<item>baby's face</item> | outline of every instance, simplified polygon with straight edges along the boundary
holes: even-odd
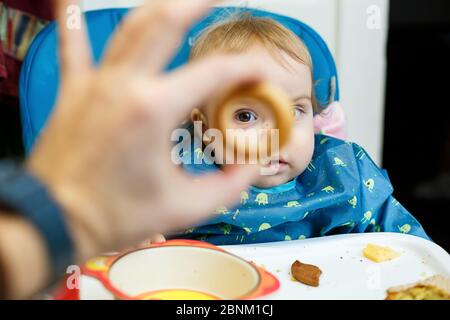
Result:
[[[314,148],[313,109],[311,99],[312,85],[311,72],[309,67],[293,59],[287,55],[283,57],[289,67],[284,66],[271,55],[265,48],[258,46],[246,52],[245,55],[255,56],[257,55],[263,58],[265,67],[263,71],[265,73],[266,79],[282,88],[292,99],[292,113],[295,118],[290,141],[278,154],[273,155],[272,161],[260,166],[264,169],[259,172],[269,171],[275,173],[270,175],[260,175],[254,186],[262,188],[268,188],[285,183],[295,178],[303,172],[311,160]],[[236,104],[231,121],[235,128],[246,130],[252,130],[264,128],[265,124],[272,123],[274,119],[268,119],[258,110],[261,106],[250,103]],[[208,106],[205,111],[206,123],[211,123],[214,108]]]

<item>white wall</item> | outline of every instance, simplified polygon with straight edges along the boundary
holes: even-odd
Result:
[[[226,0],[224,4],[240,5],[268,10],[298,18],[315,28],[325,39],[336,59],[340,80],[341,99],[347,115],[350,139],[362,145],[377,163],[381,163],[382,140],[383,134],[385,70],[386,61],[385,54],[389,0]],[[140,4],[144,0],[84,0],[84,5],[86,10],[98,9],[108,7],[130,7]],[[366,12],[372,6],[379,9],[380,28],[374,29],[369,28],[367,23],[374,17],[374,12]]]
[[[347,112],[348,126],[350,138],[363,146],[377,163],[381,164],[382,149],[383,141],[386,69],[386,53],[388,21],[389,0],[339,0],[340,4],[339,9],[337,59],[340,80],[341,100]],[[379,29],[372,29],[377,26],[372,24],[373,11],[368,14],[368,9],[379,9],[380,19]]]
[[[105,8],[114,8],[133,7],[138,5],[144,2],[146,0],[82,0],[83,6],[85,10],[93,10]]]

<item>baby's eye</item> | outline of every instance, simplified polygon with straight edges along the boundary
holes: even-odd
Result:
[[[257,118],[256,114],[250,111],[246,110],[240,110],[242,111],[237,111],[234,116],[235,120],[239,121],[240,122],[247,123],[252,122],[257,120]]]
[[[301,117],[304,112],[302,107],[296,107],[292,109],[292,113],[294,117],[295,120],[296,118],[296,120],[301,118]]]

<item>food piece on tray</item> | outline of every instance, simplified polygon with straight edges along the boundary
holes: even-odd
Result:
[[[315,287],[319,286],[320,277],[323,272],[316,266],[308,264],[304,264],[297,260],[292,264],[291,269],[291,273],[294,279],[304,284]]]
[[[396,258],[400,256],[401,254],[397,252],[394,251],[388,247],[384,247],[373,244],[368,244],[363,251],[364,256],[369,259],[373,261],[378,263],[388,261]]]
[[[450,278],[445,277],[441,275],[437,275],[418,282],[413,284],[395,287],[388,289],[387,294],[386,300],[450,300]]]

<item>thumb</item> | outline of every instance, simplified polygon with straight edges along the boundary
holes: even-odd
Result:
[[[189,192],[190,202],[192,205],[192,218],[198,221],[205,219],[219,206],[229,206],[235,204],[239,198],[241,192],[247,190],[249,186],[259,175],[259,166],[255,165],[246,164],[244,165],[236,165],[230,166],[220,172],[206,175],[190,182]]]

